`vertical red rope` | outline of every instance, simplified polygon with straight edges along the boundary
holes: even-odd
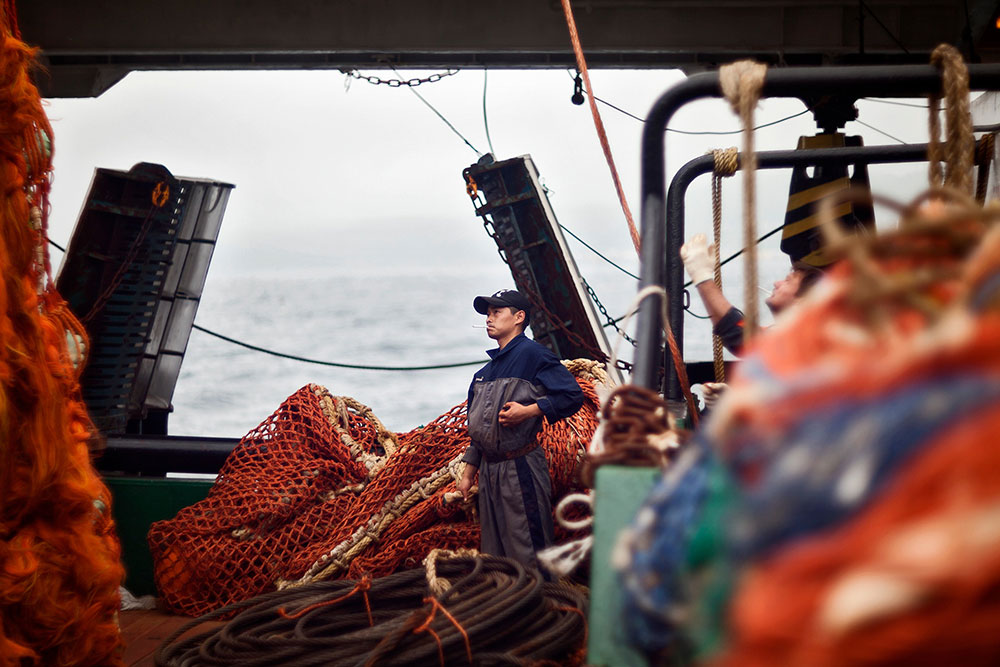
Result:
[[[624,193],[611,151],[609,143],[596,103],[586,63],[569,0],[561,0],[578,68],[582,77],[588,93],[588,99],[596,130],[607,162],[609,167],[622,209],[625,215],[631,237],[635,248],[638,254],[640,247],[640,238]]]

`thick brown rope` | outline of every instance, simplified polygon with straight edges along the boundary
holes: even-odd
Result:
[[[759,323],[757,294],[758,290],[756,232],[756,175],[757,159],[754,147],[754,111],[759,101],[767,69],[766,65],[749,60],[743,60],[722,67],[719,74],[720,84],[723,94],[741,120],[743,127],[743,171],[744,245],[746,249],[744,291],[745,325],[745,342],[749,343],[756,335]]]
[[[960,53],[952,45],[940,44],[931,55],[931,63],[942,71],[942,86],[946,103],[946,145],[943,151],[946,170],[942,181],[941,169],[942,149],[940,144],[939,97],[936,93],[929,97],[929,140],[928,144],[929,178],[932,187],[943,184],[971,195],[972,191],[971,169],[973,164],[974,142],[969,103],[969,84],[968,71]]]
[[[733,176],[738,168],[738,150],[734,146],[726,149],[716,149],[712,151],[714,163],[712,186],[713,224],[713,240],[714,282],[721,291],[722,287],[720,252],[721,244],[722,193],[722,178]],[[715,378],[716,382],[725,382],[725,370],[723,356],[723,345],[721,337],[713,334],[713,357]]]
[[[900,212],[899,229],[876,236],[846,235],[836,224],[835,206],[843,201],[855,201],[869,194],[848,190],[820,201],[817,213],[829,248],[850,263],[857,278],[851,284],[846,296],[865,318],[872,329],[881,330],[890,325],[893,309],[900,307],[920,313],[931,323],[938,321],[946,309],[947,303],[927,291],[958,279],[962,266],[952,261],[968,256],[979,243],[986,228],[996,224],[1000,210],[979,207],[968,194],[951,188],[930,188],[906,207],[884,197],[874,196],[875,203]],[[898,265],[902,260],[914,263],[908,271],[901,270]],[[923,204],[933,200],[945,204],[924,209]]]
[[[984,204],[986,199],[989,173],[991,164],[994,162],[995,148],[995,134],[984,134],[976,144],[976,155],[975,162],[978,167],[975,198],[980,205]]]
[[[603,435],[603,451],[586,455],[580,471],[581,483],[593,489],[596,468],[605,464],[666,467],[680,443],[678,433],[674,430],[669,405],[657,392],[634,385],[622,385],[611,392],[602,409]]]
[[[635,248],[638,254],[640,247],[640,238],[632,215],[615,165],[610,146],[596,102],[590,80],[585,58],[572,11],[570,0],[561,0],[578,68],[587,90],[589,105],[602,149],[604,153],[629,230]]]

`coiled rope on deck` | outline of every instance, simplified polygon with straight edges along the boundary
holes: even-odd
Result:
[[[382,578],[315,582],[305,586],[267,594],[219,610],[190,622],[164,641],[155,654],[156,665],[319,665],[342,664],[371,665],[534,664],[545,661],[563,665],[581,665],[586,634],[586,597],[576,587],[542,582],[539,574],[510,559],[466,553],[431,553],[423,568],[409,569]],[[240,613],[225,625],[182,640],[177,638],[205,623],[234,613]],[[433,582],[446,578],[452,583],[439,594],[433,594]]]

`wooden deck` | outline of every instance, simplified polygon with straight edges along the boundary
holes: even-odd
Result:
[[[154,667],[153,655],[158,646],[175,631],[193,619],[188,617],[180,616],[157,610],[130,610],[120,612],[119,620],[125,645],[124,654],[124,663],[131,667]],[[195,631],[202,631],[220,623],[216,623],[200,625]]]

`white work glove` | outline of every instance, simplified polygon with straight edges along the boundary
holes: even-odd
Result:
[[[707,240],[704,234],[697,234],[681,247],[679,253],[685,268],[694,286],[714,278],[714,263],[712,259],[712,246],[708,245]]]
[[[719,382],[706,382],[702,384],[703,389],[702,394],[706,409],[710,409],[714,408],[718,401],[728,388],[728,384]]]

